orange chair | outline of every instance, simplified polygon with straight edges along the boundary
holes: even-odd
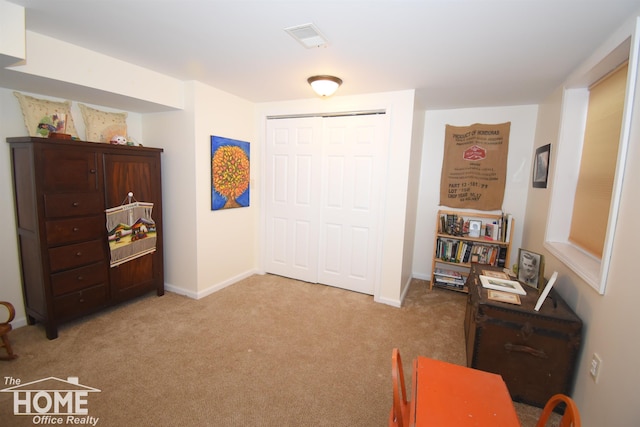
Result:
[[[546,404],[536,426],[537,427],[544,427],[546,424],[552,412],[556,406],[562,403],[566,405],[563,416],[559,424],[559,427],[581,427],[580,415],[577,407],[574,401],[568,396],[561,394],[556,394],[549,399]]]
[[[393,393],[393,404],[389,418],[389,427],[407,427],[409,424],[409,402],[407,401],[403,370],[400,354],[398,349],[394,347],[392,354],[392,371]]]
[[[7,356],[0,356],[0,360],[11,360],[17,357],[13,352],[8,338],[8,334],[12,329],[10,322],[14,319],[15,315],[15,310],[12,304],[8,302],[0,301],[0,305],[5,306],[8,311],[8,319],[4,322],[0,324],[0,335],[1,341],[0,348],[4,347],[7,353]]]

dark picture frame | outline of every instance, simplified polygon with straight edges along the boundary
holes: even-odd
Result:
[[[551,145],[547,144],[536,149],[533,169],[532,184],[534,188],[547,188],[548,174],[549,167],[550,161],[550,149]]]
[[[540,292],[544,285],[544,256],[541,254],[533,252],[520,248],[518,255],[518,281],[536,289]]]

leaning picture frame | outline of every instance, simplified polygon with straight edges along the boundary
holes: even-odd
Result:
[[[518,280],[523,283],[538,290],[539,293],[544,285],[544,255],[520,248],[518,255]]]
[[[480,274],[479,278],[483,288],[502,291],[504,292],[515,293],[521,295],[527,295],[526,292],[520,284],[519,282],[511,280],[507,280],[481,275]]]
[[[551,145],[547,144],[536,149],[533,170],[532,184],[534,188],[547,188],[548,172],[549,168],[550,156],[550,149]]]
[[[469,220],[468,237],[475,238],[479,238],[480,236],[482,225],[482,221],[478,220]]]

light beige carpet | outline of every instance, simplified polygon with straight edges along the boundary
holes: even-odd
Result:
[[[98,419],[97,426],[386,426],[391,402],[391,349],[399,347],[409,385],[412,359],[422,355],[463,365],[465,361],[463,330],[465,295],[445,290],[428,291],[427,282],[414,280],[403,307],[399,309],[374,302],[372,297],[325,286],[306,283],[271,275],[253,276],[198,301],[171,293],[158,297],[152,294],[62,326],[57,340],[47,340],[42,326],[28,326],[14,330],[9,337],[19,358],[10,362],[0,362],[0,389],[49,377],[78,377],[79,383],[101,391],[89,393],[87,405],[88,416]],[[13,416],[13,394],[0,392],[0,426],[33,426],[32,416]],[[517,403],[516,408],[523,426],[533,426],[541,410]]]

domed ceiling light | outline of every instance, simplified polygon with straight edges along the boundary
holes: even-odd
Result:
[[[307,80],[313,89],[319,96],[324,97],[328,97],[334,94],[338,88],[342,83],[341,79],[337,77],[328,75],[318,75],[307,78]]]

